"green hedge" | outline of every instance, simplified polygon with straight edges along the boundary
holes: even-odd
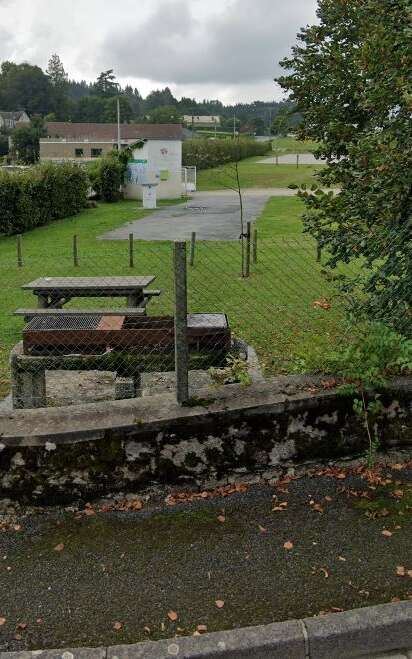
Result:
[[[86,206],[89,183],[86,172],[76,164],[55,164],[49,163],[36,166],[21,172],[10,172],[0,171],[0,234],[10,235],[24,232],[57,219],[71,216],[81,211]]]
[[[229,138],[216,140],[212,139],[194,139],[183,142],[183,166],[196,166],[198,170],[216,167],[231,162],[235,162],[253,156],[263,156],[271,150],[271,142],[259,142],[249,138],[231,139]]]
[[[88,168],[88,174],[91,186],[97,197],[106,202],[114,202],[119,200],[121,196],[120,190],[124,179],[124,167],[117,156],[117,152],[104,157],[90,164]]]

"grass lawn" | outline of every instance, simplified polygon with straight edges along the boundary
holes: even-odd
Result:
[[[308,140],[302,142],[292,137],[274,137],[272,142],[273,150],[281,154],[288,154],[286,153],[296,154],[313,152],[317,148],[318,144],[314,141]]]
[[[321,167],[312,165],[300,165],[298,169],[295,165],[283,164],[275,166],[259,163],[264,157],[259,156],[246,159],[239,163],[239,167],[240,181],[242,188],[285,188],[292,184],[309,184],[315,182],[314,175]],[[198,190],[202,191],[222,189],[229,187],[233,187],[235,180],[235,172],[233,164],[213,169],[203,170],[198,172]]]
[[[338,341],[340,312],[338,308],[326,311],[313,307],[314,300],[331,295],[330,286],[325,282],[315,258],[316,249],[312,240],[302,234],[300,220],[303,204],[297,197],[278,197],[270,200],[257,224],[259,234],[258,261],[253,267],[250,279],[240,278],[241,255],[239,242],[198,242],[195,267],[189,269],[189,309],[194,312],[226,312],[236,335],[248,340],[257,350],[268,371],[272,373],[304,371],[322,367],[326,348]],[[23,320],[12,315],[17,307],[35,307],[35,298],[31,293],[22,291],[19,286],[41,276],[108,276],[134,274],[152,274],[157,276],[154,286],[162,290],[162,295],[150,304],[150,314],[173,314],[172,247],[170,243],[135,241],[135,269],[129,267],[127,241],[100,241],[98,236],[131,220],[142,218],[145,214],[134,201],[123,201],[112,205],[101,205],[96,209],[85,210],[81,214],[26,233],[23,238],[24,268],[18,268],[16,262],[16,241],[14,237],[0,239],[0,273],[3,289],[0,301],[1,326],[0,341],[0,394],[6,394],[9,388],[8,358],[10,349],[21,337]],[[123,305],[123,301],[78,299],[71,303],[71,307]],[[74,268],[72,254],[72,236],[78,236],[80,266]]]

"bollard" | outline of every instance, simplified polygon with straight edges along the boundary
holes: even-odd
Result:
[[[73,238],[73,262],[75,267],[78,267],[79,265],[78,252],[78,244],[77,235],[74,235]]]
[[[22,236],[19,234],[17,237],[17,264],[19,268],[23,268],[22,246]]]
[[[191,243],[190,260],[189,262],[191,266],[194,266],[195,260],[196,240],[196,232],[192,232],[191,237]]]
[[[132,268],[134,267],[134,237],[133,233],[129,233],[129,267]]]

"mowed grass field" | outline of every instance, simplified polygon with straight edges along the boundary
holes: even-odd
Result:
[[[242,188],[286,188],[290,185],[310,184],[316,181],[315,176],[316,172],[321,169],[321,166],[309,165],[302,165],[298,168],[294,165],[285,164],[273,165],[258,162],[266,157],[270,157],[270,153],[266,156],[260,156],[246,159],[238,163],[240,183]],[[224,189],[236,187],[235,166],[230,163],[226,166],[205,170],[198,171],[198,190],[203,191]]]
[[[301,372],[322,369],[327,350],[339,340],[341,311],[337,305],[328,311],[317,308],[313,302],[322,297],[330,297],[332,293],[321,272],[321,264],[316,263],[316,247],[312,239],[302,234],[301,215],[304,206],[297,197],[277,197],[270,200],[257,223],[258,235],[257,263],[252,265],[250,279],[241,278],[241,248],[239,242],[198,242],[195,266],[189,268],[189,310],[195,312],[225,312],[236,335],[246,340],[256,348],[262,363],[269,373]],[[3,288],[0,300],[0,394],[6,394],[9,389],[9,351],[20,340],[24,321],[12,315],[17,307],[31,308],[37,304],[33,294],[21,290],[21,285],[41,276],[73,276],[156,275],[154,287],[162,289],[162,295],[150,304],[149,315],[173,314],[172,243],[135,241],[135,267],[129,268],[128,241],[101,241],[98,236],[129,221],[141,218],[148,214],[133,201],[124,201],[114,204],[102,204],[78,215],[26,233],[23,237],[24,268],[17,268],[15,237],[0,238],[0,274]],[[77,300],[67,305],[75,308],[83,306],[123,306],[124,300]],[[73,266],[72,239],[74,234],[78,236],[79,254],[79,267]]]
[[[294,154],[310,153],[316,150],[318,144],[315,142],[310,140],[302,141],[297,140],[292,137],[274,137],[272,143],[272,147],[274,151],[280,154],[285,154],[289,153]]]

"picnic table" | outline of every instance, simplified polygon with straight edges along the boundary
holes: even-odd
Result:
[[[154,295],[159,295],[161,291],[150,291],[144,290],[155,280],[155,276],[101,277],[42,277],[22,286],[23,290],[30,290],[37,297],[39,309],[60,309],[73,298],[80,297],[126,297],[126,306],[134,308],[145,307],[148,298]]]

